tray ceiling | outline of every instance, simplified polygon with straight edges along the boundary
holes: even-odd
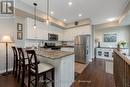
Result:
[[[118,18],[122,13],[127,5],[127,4],[129,0],[50,0],[50,14],[52,10],[55,13],[52,15],[50,15],[60,20],[62,20],[66,19],[65,23],[68,23],[76,21],[83,19],[90,18],[92,20],[92,24],[99,24],[107,22],[109,18]],[[46,0],[20,0],[23,2],[28,5],[33,7],[33,2],[36,2],[38,5],[38,9],[46,13]],[[72,6],[69,6],[68,3],[69,2],[71,1],[72,2]],[[82,14],[82,16],[80,17],[77,15]]]

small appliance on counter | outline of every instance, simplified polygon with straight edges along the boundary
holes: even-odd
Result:
[[[56,46],[55,43],[49,43],[45,42],[44,47],[45,48],[51,48],[53,50],[60,50],[62,48],[60,46]]]
[[[74,48],[75,45],[74,42],[62,41],[62,47],[70,47]]]
[[[67,42],[66,41],[62,41],[62,46],[67,46]]]
[[[42,48],[44,47],[44,42],[42,40],[38,45],[38,49],[39,47]]]

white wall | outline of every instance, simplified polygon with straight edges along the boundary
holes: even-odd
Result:
[[[129,56],[130,54],[130,28],[129,30]]]
[[[91,41],[92,45],[92,58],[95,58],[95,31],[93,25],[92,26],[92,32],[91,30],[92,34],[92,43]]]
[[[16,46],[20,47],[24,47],[25,43],[25,33],[24,33],[26,29],[25,28],[25,18],[17,17],[15,20],[15,28],[16,32],[15,33],[17,33],[17,28],[17,23],[19,23],[23,24],[23,39],[21,40],[17,40],[17,34],[16,34],[15,41],[16,39],[16,44],[15,42]]]
[[[24,27],[25,23],[25,19],[23,18],[18,17],[14,18],[4,18],[2,19],[1,17],[0,22],[0,37],[1,39],[3,35],[10,35],[14,41],[14,43],[9,44],[9,51],[8,49],[9,53],[9,68],[8,66],[9,70],[12,69],[13,63],[13,55],[11,47],[12,45],[16,45],[22,47],[24,47],[24,41],[25,37],[23,37],[23,40],[17,40],[17,23],[22,23],[23,25],[23,33],[25,30],[25,25]],[[5,53],[5,44],[4,43],[0,43],[0,73],[3,73],[5,70],[6,63],[5,60],[6,62],[5,58],[6,60]],[[25,36],[24,34],[23,36]]]
[[[124,40],[128,42],[128,45],[125,47],[130,47],[129,44],[130,46],[130,38],[129,40],[130,34],[130,26],[126,26],[118,27],[120,26],[116,27],[110,28],[99,29],[95,29],[95,38],[99,38],[101,41],[101,46],[104,47],[117,47],[117,43],[122,40]],[[116,33],[117,35],[117,42],[111,43],[107,43],[103,41],[104,39],[104,34],[106,34],[107,33]]]
[[[16,20],[9,18],[11,19],[0,19],[0,37],[1,39],[3,35],[9,35],[13,37],[15,37],[15,33],[14,24],[15,26],[14,21]],[[5,51],[5,44],[4,43],[0,43],[0,71],[5,69],[6,64],[5,60],[6,62]],[[9,66],[13,65],[11,64],[12,60],[12,57],[10,53],[9,54]],[[10,45],[10,44],[9,43],[9,45]],[[9,49],[9,51],[10,51],[10,50]]]

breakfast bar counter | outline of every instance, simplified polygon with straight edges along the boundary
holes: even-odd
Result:
[[[46,50],[42,49],[40,50],[36,50],[36,55],[37,53],[38,58],[40,61],[41,62],[48,63],[54,66],[55,70],[55,87],[70,87],[74,81],[74,69],[75,69],[74,65],[75,61],[75,57],[73,52],[60,51],[50,50]],[[50,85],[49,87],[51,87]]]
[[[36,54],[43,57],[49,58],[55,60],[53,59],[58,59],[71,55],[75,53],[71,52],[63,51],[49,50],[46,50],[42,49],[40,50],[36,50]]]

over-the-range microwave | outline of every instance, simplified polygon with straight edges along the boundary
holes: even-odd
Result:
[[[48,33],[48,40],[51,41],[58,41],[58,36],[59,35],[55,34]]]

